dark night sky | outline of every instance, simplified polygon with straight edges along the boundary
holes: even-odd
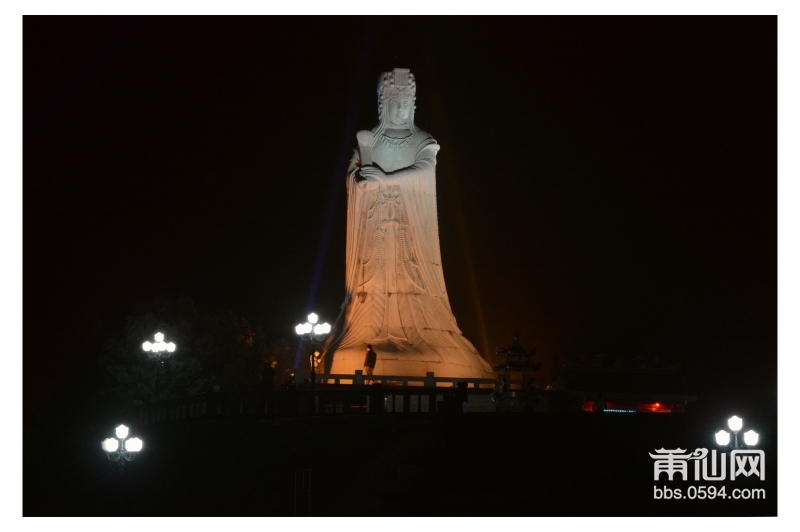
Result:
[[[344,296],[345,201],[343,175],[358,131],[377,123],[375,83],[380,72],[396,67],[410,67],[418,79],[417,122],[440,141],[437,182],[443,266],[451,304],[462,330],[481,352],[508,344],[512,332],[520,331],[524,346],[537,346],[549,377],[570,357],[601,351],[608,356],[651,353],[682,359],[696,378],[696,392],[706,402],[741,401],[775,410],[777,387],[777,17],[633,17],[303,18],[277,17],[25,17],[23,23],[23,342],[25,419],[34,419],[55,404],[96,361],[103,341],[121,327],[125,316],[147,311],[157,295],[188,296],[209,313],[231,309],[262,328],[271,339],[290,338],[310,306],[332,322]]]

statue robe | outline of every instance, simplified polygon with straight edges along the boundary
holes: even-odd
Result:
[[[382,169],[387,176],[385,184],[358,180],[359,155],[357,151],[351,162],[347,177],[348,202],[346,284],[347,293],[342,324],[327,356],[331,373],[350,373],[361,368],[367,343],[379,354],[374,374],[393,375],[425,375],[429,370],[440,376],[493,378],[490,367],[461,332],[451,310],[445,286],[440,252],[436,197],[435,166],[439,146],[429,134],[418,129],[406,139],[393,139],[379,135],[372,148],[372,163]]]

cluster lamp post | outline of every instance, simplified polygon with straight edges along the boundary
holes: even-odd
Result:
[[[168,343],[164,342],[164,335],[158,331],[155,335],[155,343],[145,341],[142,345],[143,350],[147,353],[150,358],[156,359],[157,363],[157,371],[155,388],[156,394],[156,398],[158,398],[158,388],[160,373],[160,369],[163,364],[163,359],[169,357],[176,349],[176,345],[172,342]]]
[[[734,434],[734,443],[732,447],[734,449],[742,449],[745,447],[739,444],[738,435],[742,428],[743,424],[743,420],[735,415],[728,420],[728,425],[730,429]],[[744,443],[748,446],[755,446],[758,442],[759,435],[754,430],[749,430],[743,434]],[[718,445],[723,446],[730,446],[730,435],[726,430],[721,430],[715,434],[715,438]]]
[[[138,438],[128,438],[129,432],[129,428],[121,424],[115,428],[115,438],[107,438],[101,442],[101,447],[107,454],[108,460],[118,462],[120,467],[120,475],[124,474],[124,466],[125,462],[132,461],[143,448],[143,441]]]
[[[319,343],[331,332],[331,325],[327,323],[318,324],[318,317],[314,312],[307,316],[308,321],[304,324],[300,324],[295,327],[295,331],[302,341],[310,343],[312,348],[312,353],[310,358],[311,372],[311,381],[312,385],[316,383],[316,366],[319,360],[320,353],[318,349]]]

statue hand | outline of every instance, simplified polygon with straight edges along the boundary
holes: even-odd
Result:
[[[378,168],[374,166],[366,166],[362,167],[360,171],[363,178],[370,182],[385,183],[386,179],[386,175],[383,171]]]

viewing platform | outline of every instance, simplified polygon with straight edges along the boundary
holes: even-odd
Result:
[[[137,401],[138,419],[144,425],[178,421],[222,418],[243,418],[344,415],[419,415],[497,413],[497,409],[492,397],[497,382],[492,379],[437,377],[432,372],[424,376],[365,375],[359,370],[352,374],[316,374],[312,385],[311,375],[298,373],[279,391],[230,392],[216,389],[209,392],[148,403]],[[567,390],[563,381],[547,383],[535,381],[530,389],[542,399],[535,412],[562,411],[656,412],[660,413],[683,412],[688,404],[697,401],[696,396],[681,394],[637,394],[606,392],[602,396],[606,404],[601,406],[594,391]],[[522,387],[522,381],[511,380],[508,385],[512,391]]]

